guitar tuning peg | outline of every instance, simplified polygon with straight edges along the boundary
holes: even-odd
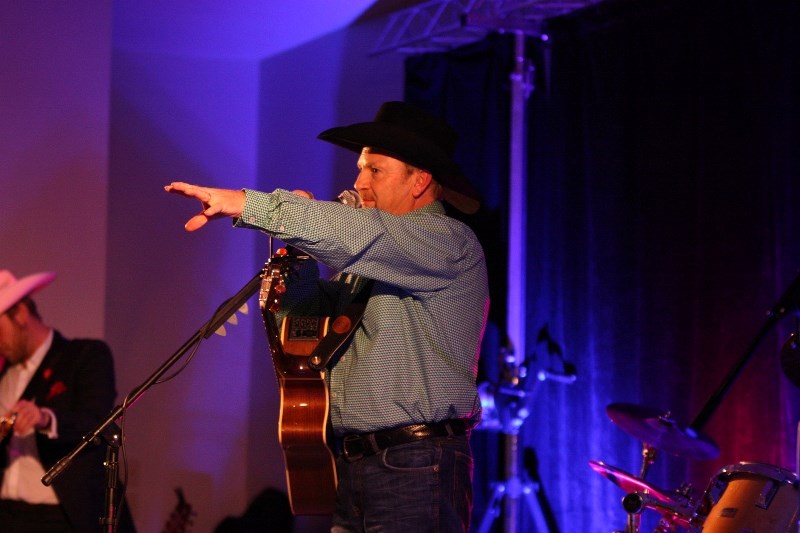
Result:
[[[225,328],[224,325],[222,325],[215,331],[215,334],[225,337],[227,333]]]
[[[227,322],[233,325],[237,325],[238,323],[238,319],[235,313],[231,315],[230,316],[227,320]]]
[[[240,312],[245,315],[247,315],[249,312],[249,308],[247,302],[246,302],[239,308],[239,312]]]

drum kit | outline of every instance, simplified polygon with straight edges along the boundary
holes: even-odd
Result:
[[[693,499],[690,485],[671,491],[665,491],[647,482],[645,478],[658,450],[689,459],[713,459],[719,455],[719,449],[711,439],[700,432],[756,350],[759,344],[782,318],[795,314],[795,330],[786,341],[781,351],[781,366],[788,379],[800,388],[800,273],[767,314],[767,319],[750,344],[689,426],[681,426],[671,417],[671,413],[627,403],[612,403],[605,408],[611,421],[643,444],[643,463],[638,477],[594,459],[589,462],[591,468],[626,491],[621,503],[627,514],[626,533],[639,533],[641,512],[648,508],[660,514],[655,533],[670,533],[682,530],[693,533],[797,533],[800,516],[799,478],[796,473],[768,464],[753,462],[741,462],[721,468],[712,478],[700,499]],[[797,464],[800,469],[800,425],[798,436]]]
[[[701,497],[695,499],[692,487],[686,484],[675,490],[668,491],[649,483],[646,476],[659,451],[692,460],[709,460],[719,456],[719,447],[701,431],[761,342],[780,319],[793,314],[797,315],[795,330],[781,349],[781,366],[788,379],[800,388],[800,273],[768,313],[767,320],[746,350],[733,366],[690,425],[684,426],[677,423],[670,413],[630,403],[612,403],[606,407],[607,416],[622,430],[642,443],[642,464],[638,477],[598,460],[590,460],[588,466],[626,492],[621,502],[627,518],[625,531],[612,533],[640,533],[642,512],[649,509],[659,514],[655,533],[799,533],[800,507],[800,475],[776,466],[755,462],[741,462],[721,468],[711,479]],[[478,429],[501,431],[509,437],[512,444],[505,452],[512,466],[506,481],[496,484],[489,510],[513,487],[521,487],[517,474],[516,437],[528,414],[535,387],[529,384],[549,380],[572,384],[575,380],[574,364],[568,366],[561,356],[561,349],[551,338],[546,326],[539,332],[538,343],[546,343],[548,355],[560,358],[564,364],[564,372],[537,372],[537,380],[527,380],[529,357],[521,366],[508,363],[514,358],[502,357],[505,373],[514,376],[499,386],[483,383],[478,389],[485,417]],[[487,532],[498,513],[487,511],[480,532]],[[512,509],[507,520],[507,532],[516,528],[516,512]],[[534,518],[543,516],[532,497],[527,498]],[[800,469],[800,426],[798,426],[797,462]],[[539,517],[535,531],[545,531],[547,526]],[[520,492],[530,495],[537,489],[523,486]]]
[[[719,454],[719,448],[710,438],[689,427],[683,427],[672,418],[670,413],[629,403],[614,403],[607,406],[606,413],[613,423],[643,444],[641,469],[638,477],[601,461],[589,460],[589,467],[619,487],[626,493],[622,500],[622,506],[627,516],[625,533],[639,533],[641,523],[641,513],[648,509],[658,513],[658,525],[653,533],[671,533],[681,531],[692,533],[796,533],[799,517],[798,476],[794,473],[772,465],[752,462],[742,462],[722,468],[710,481],[702,497],[694,499],[689,485],[671,491],[665,490],[646,481],[646,476],[659,451],[694,460],[715,459]]]

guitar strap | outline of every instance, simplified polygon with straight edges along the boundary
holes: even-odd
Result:
[[[373,280],[361,278],[355,275],[339,275],[348,278],[347,283],[355,286],[356,293],[340,315],[333,320],[326,334],[320,341],[309,356],[308,362],[311,369],[318,371],[324,370],[333,356],[350,337],[361,320],[369,298],[372,292]]]

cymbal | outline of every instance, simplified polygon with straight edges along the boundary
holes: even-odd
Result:
[[[648,483],[642,479],[601,461],[593,460],[589,460],[589,464],[592,469],[621,488],[627,493],[642,492],[647,493],[665,502],[669,502],[674,499],[666,492]]]
[[[694,510],[691,500],[686,496],[676,491],[670,492],[665,491],[651,484],[624,471],[600,461],[590,460],[589,464],[591,468],[621,488],[629,495],[646,493],[657,501],[646,503],[644,507],[650,508],[662,514],[668,523],[687,528],[692,527],[691,520]]]
[[[668,411],[664,412],[652,408],[626,403],[612,403],[606,407],[607,414],[612,421],[624,431],[645,443],[658,449],[684,458],[703,460],[716,458],[719,454],[719,449],[712,439],[691,428],[679,426]]]

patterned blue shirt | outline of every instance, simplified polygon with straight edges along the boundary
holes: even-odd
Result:
[[[400,217],[374,208],[357,209],[339,203],[310,200],[280,189],[268,194],[246,189],[246,203],[241,217],[233,225],[261,229],[337,271],[375,280],[362,320],[345,351],[329,371],[331,422],[336,434],[371,432],[386,428],[468,417],[477,422],[481,414],[476,387],[478,357],[489,305],[487,273],[483,251],[473,232],[463,223],[445,215],[443,206],[438,201]],[[319,314],[334,316],[349,302],[354,291],[346,278],[320,279],[317,262],[309,260],[287,282],[288,290],[282,300],[282,308],[294,314]]]

